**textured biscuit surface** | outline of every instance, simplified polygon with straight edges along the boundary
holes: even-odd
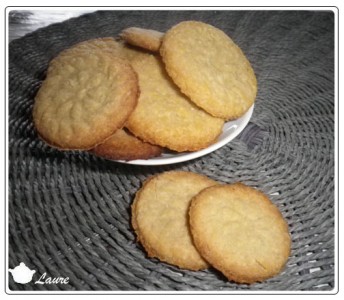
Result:
[[[151,51],[159,51],[164,33],[154,30],[147,29],[135,27],[131,27],[123,30],[120,35],[126,42],[134,46],[140,47]]]
[[[228,120],[237,118],[244,114],[254,102],[257,91],[257,83],[255,75],[249,62],[239,47],[222,31],[210,25],[201,22],[193,21],[186,21],[180,23],[168,30],[164,36],[160,51],[168,73],[174,81],[187,96],[199,106],[216,117],[220,117]]]
[[[188,210],[191,198],[204,188],[217,184],[218,183],[204,176],[190,172],[176,171],[170,171],[152,177],[145,182],[143,186],[136,195],[132,208],[132,223],[139,240],[142,244],[150,257],[156,257],[165,262],[184,268],[194,270],[204,269],[208,266],[194,247],[190,234],[188,223]]]
[[[112,56],[104,51],[88,48],[86,52],[75,46],[63,52],[50,63],[46,78],[36,96],[33,111],[34,124],[41,137],[51,145],[61,149],[90,149],[103,141],[118,129],[122,127],[124,123],[137,104],[138,92],[138,86],[137,77],[131,66],[123,60]]]
[[[125,42],[115,40],[113,37],[102,37],[104,38],[99,38],[87,40],[82,42],[78,43],[71,48],[65,50],[60,53],[59,57],[66,55],[76,55],[81,52],[82,53],[87,53],[92,54],[93,51],[100,50],[118,58],[125,60],[129,62],[134,59],[140,59],[140,57],[145,57],[146,53],[142,48],[142,51],[138,48],[131,47],[131,46],[124,43]],[[50,63],[53,64],[54,60]]]
[[[162,148],[158,146],[149,144],[142,141],[131,134],[124,129],[119,129],[109,138],[103,143],[91,150],[95,155],[110,159],[119,160],[128,160],[143,159],[147,159],[158,156],[162,153]]]
[[[219,185],[205,189],[192,199],[189,212],[190,218],[190,227],[194,242],[201,255],[212,265],[223,273],[228,279],[243,283],[251,283],[264,280],[277,274],[282,270],[289,256],[291,242],[287,224],[276,206],[262,193],[254,189],[238,183],[230,185]]]
[[[141,54],[139,59],[132,59],[131,63],[138,75],[139,79],[140,95],[137,107],[130,116],[126,125],[130,131],[145,141],[180,152],[185,151],[195,151],[209,146],[220,135],[224,123],[223,119],[213,117],[195,105],[185,97],[173,83],[165,72],[162,62],[158,57],[148,54]]]
[[[92,53],[92,51],[96,50],[100,50],[116,56],[118,56],[121,52],[123,48],[123,44],[119,42],[118,42],[112,37],[105,37],[101,38],[97,38],[84,41],[80,42],[76,44],[71,48],[65,50],[61,52],[59,56],[66,55],[64,54],[68,55],[72,53],[74,54],[77,52],[87,52]]]

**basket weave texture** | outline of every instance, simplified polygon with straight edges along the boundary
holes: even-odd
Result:
[[[13,268],[23,262],[31,269],[37,271],[29,284],[16,284],[8,273],[10,290],[57,290],[78,291],[82,290],[169,291],[246,291],[291,290],[295,291],[332,290],[334,286],[334,125],[334,16],[332,12],[320,11],[99,11],[44,28],[9,43],[9,112],[8,209],[9,267]],[[45,145],[37,136],[32,123],[32,108],[35,95],[44,77],[49,61],[62,50],[80,41],[103,36],[117,36],[122,29],[132,26],[149,28],[164,31],[182,20],[200,20],[222,29],[240,46],[252,64],[258,78],[258,94],[252,119],[241,135],[222,148],[201,158],[174,165],[153,167],[133,166],[107,161],[85,152],[60,152]],[[280,275],[260,283],[248,285],[232,283],[214,269],[196,272],[182,270],[146,256],[145,252],[137,242],[130,224],[130,206],[137,191],[148,176],[168,170],[180,169],[200,173],[225,183],[241,182],[264,191],[279,208],[288,222],[292,238],[292,252],[285,269]],[[45,272],[51,277],[69,277],[69,284],[38,285],[33,283]]]

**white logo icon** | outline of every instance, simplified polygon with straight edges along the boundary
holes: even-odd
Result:
[[[34,273],[37,271],[33,270],[30,270],[22,261],[20,264],[13,269],[9,269],[9,272],[12,274],[13,278],[14,281],[21,284],[25,284],[31,281]]]

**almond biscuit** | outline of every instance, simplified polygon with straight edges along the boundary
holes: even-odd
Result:
[[[217,137],[221,134],[224,120],[212,116],[192,103],[188,98],[181,93],[168,76],[159,57],[148,54],[144,55],[140,54],[139,59],[132,58],[131,63],[139,78],[140,95],[136,109],[130,116],[126,124],[127,128],[138,137],[147,142],[171,149],[178,152],[199,150],[208,146],[216,141]]]
[[[164,33],[154,30],[147,29],[135,27],[131,27],[123,30],[120,35],[128,44],[142,48],[147,50],[156,52],[159,51],[159,50],[162,40]]]
[[[144,247],[147,252],[149,257],[155,257],[162,261],[178,266],[178,267],[193,270],[201,270],[209,266],[199,254],[193,244],[188,225],[188,210],[191,198],[204,188],[217,184],[218,183],[204,176],[189,172],[179,171],[170,171],[152,177],[146,181],[141,189],[137,193],[132,206],[132,224],[138,239]]]
[[[162,44],[160,48],[160,52],[166,67],[168,73],[183,93],[189,97],[195,103],[213,116],[223,118],[227,120],[235,119],[243,115],[253,105],[257,91],[257,81],[253,70],[249,62],[239,47],[222,31],[210,25],[196,21],[186,21],[178,24],[167,31],[163,38]]]
[[[96,146],[114,133],[117,129],[121,128],[136,106],[139,92],[137,76],[130,64],[99,49],[90,49],[86,51],[82,51],[76,46],[64,51],[51,62],[48,69],[47,76],[36,96],[33,111],[34,124],[41,138],[52,146],[61,149],[72,149],[87,150]]]
[[[189,211],[191,233],[196,247],[201,255],[214,267],[222,272],[228,279],[241,283],[251,283],[267,279],[281,272],[290,254],[291,241],[287,224],[277,207],[262,192],[239,183],[227,185],[218,185],[204,189],[192,199]]]
[[[134,136],[128,132],[124,129],[119,129],[109,138],[103,143],[95,147],[91,152],[98,156],[113,160],[126,160],[147,159],[161,155],[163,149],[161,147],[144,142]]]

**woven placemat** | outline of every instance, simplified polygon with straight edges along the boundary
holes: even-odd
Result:
[[[330,290],[334,287],[334,162],[334,16],[332,12],[316,11],[99,11],[44,28],[9,43],[9,193],[9,267],[13,268],[23,262],[31,269],[36,271],[31,282],[26,284],[15,283],[9,273],[9,287],[13,290],[108,290],[193,291],[291,290],[295,291]],[[45,145],[37,136],[32,123],[32,106],[34,97],[44,77],[48,62],[62,50],[79,41],[102,36],[116,36],[124,27],[139,26],[164,31],[180,21],[193,19],[207,22],[225,31],[243,50],[251,62],[257,75],[259,90],[251,122],[241,135],[222,148],[204,157],[180,164],[156,167],[130,166],[101,159],[84,152],[60,152]],[[203,174],[226,183],[239,181],[264,191],[279,208],[288,222],[292,238],[292,252],[286,268],[280,275],[260,283],[245,285],[231,282],[214,269],[196,272],[186,271],[147,257],[141,246],[136,241],[130,222],[130,206],[137,191],[148,176],[170,169],[187,170]],[[44,273],[51,277],[69,277],[69,284],[38,285],[33,283]]]

